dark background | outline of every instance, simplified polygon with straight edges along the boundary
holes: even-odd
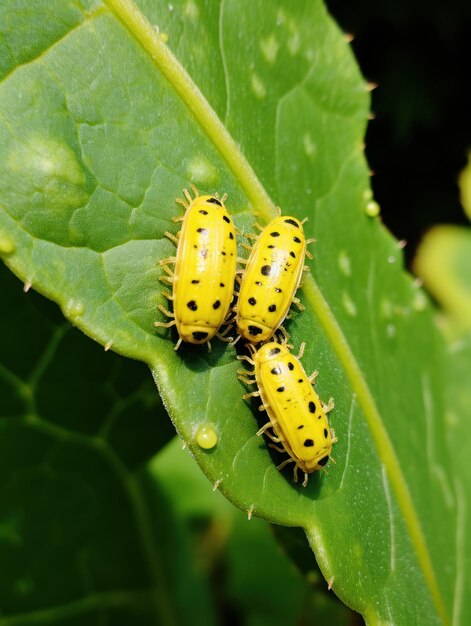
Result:
[[[343,30],[354,35],[352,46],[366,80],[379,84],[372,94],[372,110],[376,117],[369,125],[366,138],[366,153],[371,170],[375,173],[372,179],[374,195],[381,207],[382,219],[395,236],[408,242],[405,251],[409,266],[421,237],[431,225],[439,223],[467,223],[459,199],[457,176],[466,163],[467,153],[471,146],[471,2],[462,0],[443,0],[439,2],[424,2],[417,0],[379,0],[374,3],[369,0],[327,0],[328,9]]]

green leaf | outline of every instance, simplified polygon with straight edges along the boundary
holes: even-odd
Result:
[[[440,225],[429,230],[421,242],[414,260],[414,269],[448,316],[447,321],[450,327],[448,331],[454,334],[461,334],[471,328],[471,228],[449,225]],[[468,155],[468,164],[461,172],[458,180],[462,205],[467,216],[471,218],[471,161]]]
[[[435,227],[428,232],[421,243],[414,261],[415,270],[429,290],[455,323],[457,332],[471,328],[471,229],[467,227],[444,225]]]
[[[299,623],[301,615],[309,625],[311,615],[335,617],[337,623],[347,623],[349,612],[293,571],[271,537],[266,523],[251,521],[211,488],[178,438],[161,448],[173,432],[143,367],[103,351],[63,321],[54,306],[33,293],[23,294],[17,280],[0,266],[0,282],[6,303],[0,313],[2,326],[10,331],[2,337],[0,357],[0,587],[1,625],[70,624],[136,624],[140,625],[185,623],[215,625],[214,599],[222,621],[230,607],[261,624],[273,623],[276,606],[271,593],[259,595],[259,601],[252,604],[253,590],[245,591],[242,567],[256,556],[267,589],[284,594],[284,625]],[[195,539],[195,530],[205,524],[208,530]],[[219,568],[228,574],[215,585]],[[67,395],[76,401],[67,403]]]
[[[429,230],[421,242],[414,260],[414,269],[427,288],[433,295],[447,315],[448,332],[458,336],[471,328],[471,228],[449,225],[439,225]],[[468,157],[468,163],[459,176],[459,182],[461,201],[466,214],[471,218],[471,161]]]
[[[175,438],[152,461],[150,468],[152,474],[162,488],[173,510],[178,512],[178,517],[192,532],[198,553],[201,570],[210,572],[217,605],[222,609],[222,615],[226,622],[227,616],[236,615],[240,623],[261,626],[279,624],[286,626],[301,624],[312,625],[321,623],[350,624],[355,615],[338,601],[334,595],[326,590],[323,579],[318,570],[312,553],[306,546],[306,535],[299,529],[273,527],[276,536],[281,531],[291,534],[296,530],[296,537],[302,545],[303,558],[308,564],[302,575],[294,568],[280,549],[268,524],[254,518],[250,520],[226,501],[219,492],[208,489],[208,482],[186,450],[182,450],[180,438]]]
[[[281,524],[304,527],[324,575],[342,600],[365,616],[368,623],[459,624],[465,598],[456,590],[461,572],[455,544],[457,505],[444,428],[445,392],[443,385],[444,348],[423,294],[403,272],[400,247],[371,214],[368,169],[361,150],[368,113],[367,90],[345,40],[320,2],[251,2],[225,3],[141,1],[144,17],[129,0],[52,2],[56,29],[39,1],[32,12],[12,0],[2,10],[3,40],[11,59],[0,88],[0,152],[3,166],[0,176],[0,238],[6,263],[20,278],[59,303],[65,315],[86,333],[119,353],[148,362],[173,422],[209,478],[239,507]],[[301,294],[306,309],[288,324],[294,346],[307,342],[303,364],[320,372],[318,390],[322,398],[336,397],[332,421],[338,440],[328,474],[312,476],[306,489],[292,483],[290,472],[277,472],[278,457],[255,434],[260,424],[259,414],[242,401],[234,348],[218,344],[211,353],[187,346],[174,353],[171,334],[153,331],[159,294],[158,261],[173,252],[163,233],[171,228],[176,199],[191,180],[203,191],[228,192],[228,206],[241,230],[250,229],[253,213],[265,223],[275,214],[274,203],[300,218],[308,217],[307,234],[316,237],[315,257]],[[218,435],[218,445],[209,452],[198,447],[195,436],[201,425],[211,425]],[[39,43],[27,45],[23,34],[33,22]]]
[[[70,624],[135,624],[214,623],[205,582],[189,565],[191,555],[187,537],[160,484],[147,472],[146,463],[174,433],[143,366],[103,351],[57,315],[54,307],[35,294],[23,294],[20,283],[2,267],[0,277],[4,298],[0,319],[3,329],[0,357],[0,585],[1,625]]]
[[[469,523],[468,508],[471,497],[471,468],[469,462],[471,451],[471,394],[470,375],[471,353],[471,336],[469,332],[456,340],[450,342],[447,358],[447,365],[446,378],[448,393],[448,400],[446,414],[447,437],[450,446],[453,451],[452,460],[454,468],[454,475],[457,509],[456,540],[456,551],[458,561],[456,591],[457,604],[461,607],[458,614],[459,623],[465,624],[471,621],[471,603],[461,600],[471,595],[471,552],[469,548]]]

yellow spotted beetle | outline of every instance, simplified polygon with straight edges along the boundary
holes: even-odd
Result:
[[[252,344],[248,343],[252,358],[245,356],[239,356],[239,360],[245,360],[254,366],[254,371],[240,370],[238,378],[247,384],[257,384],[259,390],[243,395],[244,399],[252,397],[260,397],[262,402],[260,409],[267,412],[269,420],[256,434],[266,434],[272,441],[271,446],[279,451],[288,453],[289,457],[277,467],[281,469],[289,463],[294,463],[294,481],[297,482],[298,469],[304,473],[303,487],[307,485],[309,474],[324,467],[328,461],[332,447],[336,440],[334,431],[330,429],[326,414],[334,408],[333,398],[326,406],[322,403],[313,388],[317,372],[308,377],[299,360],[303,353],[305,344],[303,343],[298,357],[293,356],[286,345],[268,341],[258,351]],[[255,373],[255,379],[250,379],[246,377]]]
[[[252,249],[242,276],[236,309],[236,321],[239,334],[248,341],[257,343],[269,340],[285,319],[293,301],[300,309],[304,308],[295,294],[300,283],[303,270],[308,268],[304,265],[306,255],[313,258],[306,246],[313,240],[306,241],[302,222],[293,217],[279,215],[261,232]]]
[[[194,186],[192,186],[195,197],[191,197],[187,189],[183,190],[186,200],[177,200],[185,209],[184,216],[173,219],[182,222],[181,231],[175,236],[168,232],[164,234],[177,245],[176,257],[170,257],[161,261],[161,265],[166,275],[161,277],[161,281],[172,285],[172,294],[163,291],[163,295],[173,302],[173,312],[166,310],[161,304],[158,308],[172,320],[168,322],[155,322],[155,326],[162,327],[176,326],[179,337],[175,349],[179,347],[182,341],[194,344],[208,343],[216,335],[223,339],[223,334],[219,334],[219,329],[226,320],[233,297],[237,257],[235,231],[234,225],[224,205],[225,197],[220,199],[215,195],[200,195]],[[168,265],[174,265],[173,271]]]

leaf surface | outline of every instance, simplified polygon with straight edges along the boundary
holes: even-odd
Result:
[[[2,334],[0,357],[0,626],[66,625],[131,624],[141,625],[186,623],[215,624],[204,580],[188,567],[191,557],[187,539],[179,528],[174,511],[155,477],[151,481],[145,465],[174,433],[144,366],[104,351],[68,324],[52,304],[33,293],[24,294],[18,281],[2,266],[0,270],[0,282],[5,299],[0,314],[1,325],[9,331]],[[197,609],[197,617],[190,615]]]
[[[33,15],[12,0],[3,9],[3,37],[11,59],[0,88],[0,149],[3,166],[0,176],[0,237],[6,262],[17,275],[60,304],[69,319],[97,341],[150,366],[168,412],[207,476],[238,506],[277,523],[304,527],[325,577],[342,600],[365,616],[368,623],[455,624],[461,608],[454,601],[459,570],[455,543],[456,501],[444,427],[445,400],[442,379],[444,349],[425,298],[402,269],[402,255],[397,243],[368,212],[371,195],[362,146],[368,111],[367,89],[344,38],[319,2],[293,3],[247,2],[140,2],[144,16],[127,0],[54,4],[56,28],[51,28],[39,2]],[[315,258],[300,295],[307,310],[293,318],[288,327],[295,348],[306,341],[305,368],[319,371],[318,392],[324,400],[333,395],[337,406],[330,417],[339,439],[327,474],[313,475],[306,489],[292,483],[290,472],[277,472],[278,456],[255,434],[264,419],[242,400],[235,349],[219,343],[211,353],[187,346],[174,353],[172,335],[152,329],[160,302],[158,261],[173,253],[173,245],[163,237],[176,211],[175,200],[191,180],[202,191],[228,193],[227,205],[241,231],[250,230],[254,214],[264,223],[275,215],[274,203],[301,219],[308,216],[307,235],[316,237]],[[196,445],[196,432],[204,424],[217,431],[218,445],[208,452]],[[13,25],[34,19],[39,42],[28,46]]]
[[[471,620],[471,605],[466,600],[471,592],[471,574],[470,525],[468,504],[471,497],[471,469],[468,461],[471,453],[471,439],[469,435],[471,419],[471,378],[470,374],[471,352],[471,335],[469,332],[450,342],[447,363],[447,386],[449,393],[449,400],[446,413],[447,435],[450,446],[453,450],[452,460],[454,468],[454,474],[457,509],[457,520],[455,537],[458,565],[457,569],[458,573],[455,591],[456,619],[458,623],[465,624]]]

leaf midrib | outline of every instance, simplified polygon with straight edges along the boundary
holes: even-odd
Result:
[[[157,31],[131,0],[103,0],[110,10],[149,55],[159,71],[165,76],[220,154],[236,178],[253,207],[257,207],[257,213],[267,221],[276,215],[276,209],[274,204],[236,143],[191,78],[159,36]],[[312,275],[305,277],[303,289],[305,296],[326,334],[349,380],[364,414],[378,452],[378,456],[384,466],[406,524],[420,567],[438,613],[445,625],[450,623],[415,507],[398,459],[366,380],[343,333]]]

